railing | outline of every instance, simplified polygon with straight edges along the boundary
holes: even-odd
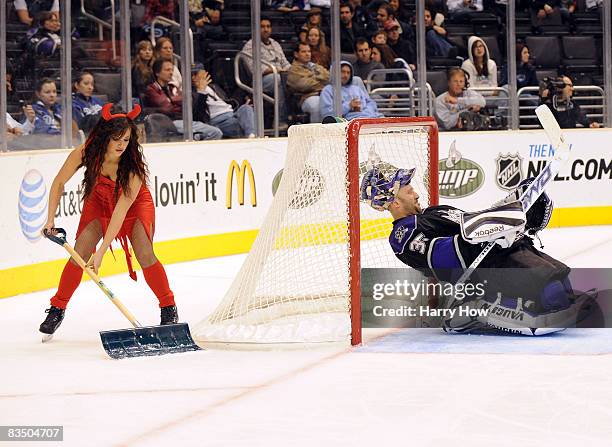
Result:
[[[406,68],[394,68],[390,69],[375,69],[369,72],[367,77],[364,82],[369,93],[372,89],[380,88],[409,87],[414,87],[414,79],[412,71]],[[393,75],[402,75],[405,79],[398,78],[390,81],[388,77]],[[383,80],[376,79],[382,75]]]
[[[162,16],[156,16],[151,23],[150,40],[154,48],[156,44],[155,31],[155,25],[158,23],[178,28],[180,29],[180,23]],[[193,33],[190,28],[188,33],[191,49],[191,56],[190,65],[194,65],[194,52],[193,37]],[[181,56],[174,53],[174,57],[181,61]]]
[[[270,68],[274,76],[274,86],[273,88],[274,98],[262,91],[263,100],[272,104],[274,112],[273,125],[274,136],[279,137],[279,104],[277,100],[279,91],[279,82],[280,76],[278,76],[278,72],[275,66],[263,60],[262,64]],[[242,51],[241,51],[234,57],[234,73],[236,85],[240,88],[252,94],[254,92],[253,88],[242,81],[240,77],[240,65],[244,60],[245,66],[248,60],[252,61],[252,57],[248,54]]]
[[[539,97],[539,87],[524,87],[518,90],[517,94],[519,101],[519,129],[534,129],[541,128],[534,111],[540,102]],[[582,110],[596,112],[586,114],[587,118],[594,119],[601,123],[604,117],[605,101],[605,94],[603,89],[598,86],[590,85],[592,86],[574,86],[574,92],[592,92],[599,95],[579,96],[572,97],[572,101],[580,105]],[[600,103],[594,103],[591,101],[597,101]]]
[[[369,95],[377,103],[378,111],[387,116],[418,116],[420,95],[419,94],[419,87],[380,87],[369,91]],[[427,98],[426,110],[428,115],[433,116],[435,96],[430,85],[426,82],[426,100]]]
[[[116,46],[115,27],[116,22],[115,13],[115,0],[110,0],[111,8],[111,24],[105,21],[86,11],[85,6],[85,0],[81,0],[81,14],[94,22],[98,24],[99,34],[99,40],[104,40],[103,37],[102,27],[111,28],[111,39],[113,56],[113,60],[116,60],[117,56]]]

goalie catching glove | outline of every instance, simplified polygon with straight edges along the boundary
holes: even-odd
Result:
[[[548,224],[550,220],[554,206],[554,203],[545,192],[542,193],[530,209],[526,213],[527,222],[526,223],[526,229],[529,235],[533,235],[539,231],[543,230]],[[530,177],[520,182],[516,189],[511,192],[507,197],[494,204],[493,207],[500,205],[509,203],[518,200],[524,192],[535,179],[535,177]]]

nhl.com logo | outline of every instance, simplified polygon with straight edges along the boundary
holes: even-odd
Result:
[[[21,230],[28,241],[33,243],[37,241],[42,237],[41,230],[46,222],[48,205],[47,191],[43,176],[38,170],[33,169],[26,172],[20,186],[18,207]]]

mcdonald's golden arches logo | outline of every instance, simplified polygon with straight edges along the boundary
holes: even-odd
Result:
[[[227,172],[226,195],[226,207],[231,210],[232,206],[232,191],[234,172],[237,171],[236,180],[237,178],[238,198],[238,205],[244,205],[244,198],[245,176],[248,175],[249,179],[251,203],[253,207],[257,206],[256,190],[255,179],[251,165],[248,160],[243,160],[240,166],[235,160],[232,160]]]

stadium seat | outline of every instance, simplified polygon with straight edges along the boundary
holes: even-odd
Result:
[[[534,65],[538,68],[558,68],[561,63],[561,51],[559,38],[555,36],[527,36],[526,43],[530,50],[531,55],[534,60]]]
[[[427,71],[427,81],[430,85],[435,95],[437,96],[447,91],[448,87],[447,77],[445,71]]]
[[[569,71],[583,71],[587,70],[594,71],[598,70],[598,58],[594,36],[562,36],[562,42],[564,57],[562,63]]]
[[[95,90],[98,95],[106,95],[110,102],[116,103],[120,100],[121,92],[121,73],[105,73],[95,72],[94,74],[95,84]]]

